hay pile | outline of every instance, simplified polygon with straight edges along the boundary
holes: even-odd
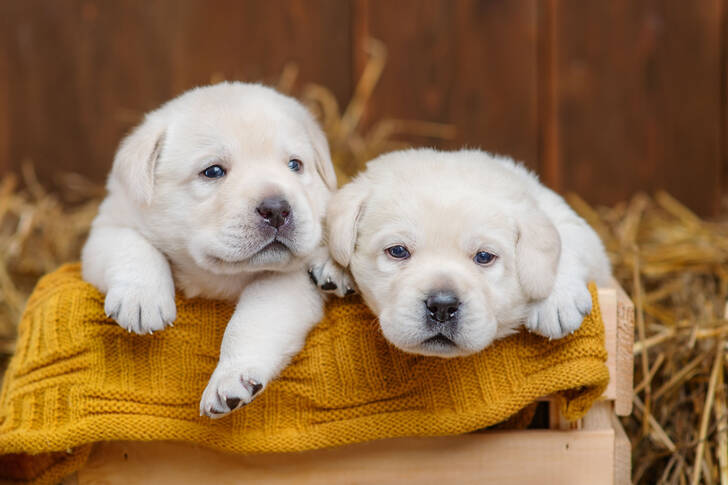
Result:
[[[21,181],[15,174],[7,174],[0,181],[0,376],[14,350],[16,327],[25,303],[36,282],[42,275],[55,269],[63,262],[78,260],[81,247],[88,233],[89,226],[96,213],[103,189],[78,176],[70,175],[62,176],[63,193],[49,193],[38,183],[31,164],[27,162],[22,165]]]
[[[637,308],[635,347],[635,414],[622,421],[633,443],[634,483],[728,483],[728,427],[726,423],[725,348],[728,331],[728,217],[719,222],[704,222],[666,193],[657,193],[654,198],[638,194],[630,202],[594,210],[576,195],[568,196],[569,202],[599,232],[611,256],[616,277],[631,296]],[[25,302],[37,279],[67,261],[77,260],[104,189],[76,175],[65,175],[62,181],[63,193],[48,193],[38,184],[30,163],[24,163],[20,179],[11,173],[0,180],[0,375],[15,346],[16,326]],[[351,101],[342,113],[333,94],[323,86],[309,85],[299,91],[295,89],[296,65],[287,65],[278,83],[278,89],[298,95],[318,115],[328,135],[340,181],[345,182],[362,167],[363,163],[377,154],[404,146],[399,135],[415,136],[430,144],[436,139],[451,139],[455,133],[453,126],[425,122],[387,119],[373,124],[365,133],[360,126],[362,115],[387,59],[384,45],[372,40],[369,46],[370,58]]]
[[[592,209],[575,194],[567,197],[572,206],[598,231],[610,254],[615,275],[634,301],[636,309],[634,413],[622,422],[633,444],[633,483],[715,483],[728,484],[728,433],[724,368],[726,364],[725,349],[728,327],[728,217],[722,217],[720,222],[709,222],[702,220],[665,192],[659,192],[652,198],[640,193],[630,201],[611,208]]]

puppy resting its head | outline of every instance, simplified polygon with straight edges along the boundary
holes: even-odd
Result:
[[[610,273],[609,264],[598,236],[554,193],[541,185],[533,174],[508,159],[495,157],[479,151],[442,152],[423,149],[388,153],[368,163],[366,170],[336,194],[330,203],[327,218],[330,250],[335,260],[349,268],[365,301],[378,316],[384,336],[394,345],[407,352],[445,357],[461,356],[480,351],[493,341],[513,333],[520,324],[549,337],[557,338],[575,330],[592,307],[587,281],[606,282]]]

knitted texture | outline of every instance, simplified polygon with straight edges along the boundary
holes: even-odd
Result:
[[[594,285],[590,286],[594,306],[577,333],[553,342],[525,331],[496,342],[480,353],[464,358],[445,359],[410,355],[393,348],[381,335],[376,319],[358,297],[330,300],[323,321],[312,330],[302,352],[251,404],[218,421],[198,416],[198,401],[217,362],[222,335],[234,307],[223,302],[177,297],[177,318],[173,327],[151,335],[131,335],[103,314],[103,295],[81,279],[79,264],[65,266],[41,280],[29,300],[20,327],[16,353],[9,365],[0,396],[0,456],[0,470],[16,479],[18,474],[47,484],[82,466],[92,443],[105,440],[179,440],[229,452],[246,453],[301,451],[389,437],[463,434],[501,422],[542,396],[556,394],[567,419],[579,419],[603,392],[608,382],[603,327]]]

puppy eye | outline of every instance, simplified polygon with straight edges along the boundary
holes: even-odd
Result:
[[[486,251],[480,251],[475,255],[474,260],[477,264],[482,265],[488,265],[492,263],[496,259],[496,255],[493,254]]]
[[[296,172],[300,172],[303,168],[303,163],[300,159],[292,158],[288,163],[288,168],[292,171]]]
[[[223,177],[226,173],[225,169],[218,165],[213,165],[208,167],[201,172],[201,175],[208,178],[214,179]]]
[[[405,246],[401,245],[396,245],[385,249],[385,252],[390,256],[395,259],[402,260],[406,259],[410,257],[410,252]]]

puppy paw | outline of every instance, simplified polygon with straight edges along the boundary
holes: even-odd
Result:
[[[356,293],[356,287],[351,276],[348,271],[329,258],[327,258],[322,261],[313,263],[309,269],[309,275],[312,282],[324,292],[333,293],[340,297],[347,296]]]
[[[199,408],[200,416],[205,415],[214,419],[220,418],[237,409],[251,402],[255,396],[265,387],[265,381],[257,376],[255,371],[245,371],[244,367],[233,364],[227,364],[223,366],[219,364],[210,379],[201,399]]]
[[[104,308],[106,315],[113,319],[122,327],[138,334],[150,334],[164,329],[167,325],[171,325],[176,317],[176,309],[173,287],[160,291],[158,287],[150,287],[142,285],[113,285],[106,295]]]
[[[574,332],[580,327],[584,317],[590,313],[592,308],[591,294],[585,284],[580,284],[565,288],[556,287],[550,296],[532,305],[528,318],[525,325],[530,331],[552,339],[558,339]]]

